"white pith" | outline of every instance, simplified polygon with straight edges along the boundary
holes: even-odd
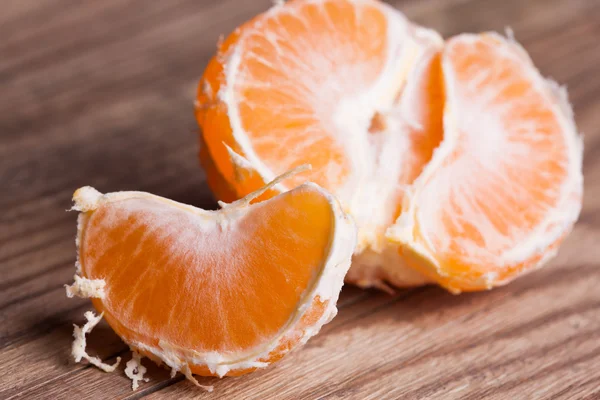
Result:
[[[353,281],[361,281],[363,286],[373,286],[389,279],[399,286],[419,285],[430,281],[419,273],[390,260],[398,261],[396,245],[390,246],[385,236],[386,229],[393,223],[398,206],[399,178],[402,171],[402,157],[407,153],[401,150],[407,146],[407,135],[401,133],[413,123],[402,113],[397,100],[417,60],[433,47],[441,49],[443,42],[441,37],[433,31],[413,25],[398,11],[384,4],[367,0],[352,0],[356,3],[379,8],[388,20],[387,39],[387,61],[376,82],[357,96],[340,100],[330,118],[339,137],[337,141],[343,148],[350,165],[350,174],[341,187],[333,191],[346,211],[353,216],[359,228],[357,246],[353,263],[353,271],[364,270],[364,277]],[[224,66],[226,84],[217,95],[227,108],[233,135],[243,157],[229,149],[232,163],[242,169],[250,167],[267,183],[276,175],[254,152],[251,141],[244,130],[240,118],[235,88],[244,46],[244,32],[230,51]],[[368,132],[375,113],[383,115],[386,123],[385,129],[375,135]],[[261,18],[267,18],[281,10],[278,6],[264,13]],[[281,191],[288,189],[281,184],[275,187]],[[387,266],[391,267],[387,273],[381,270]],[[314,4],[324,4],[315,0]]]
[[[331,320],[337,312],[336,303],[343,283],[343,279],[350,265],[351,254],[356,242],[356,228],[350,217],[343,212],[336,199],[315,184],[307,183],[305,185],[320,192],[327,200],[332,208],[334,221],[333,236],[326,260],[321,270],[321,274],[316,280],[314,286],[307,289],[295,313],[290,319],[269,342],[242,352],[235,352],[228,354],[220,354],[215,352],[201,353],[191,350],[182,349],[160,340],[158,348],[145,343],[126,341],[129,346],[155,356],[162,361],[173,370],[183,372],[189,379],[193,379],[189,369],[190,365],[207,366],[211,373],[222,377],[231,371],[252,368],[264,368],[270,364],[259,360],[268,358],[269,354],[285,339],[291,335],[300,338],[299,347],[320,330],[323,325]],[[86,187],[77,191],[74,197],[75,209],[86,211],[79,214],[77,242],[79,246],[90,213],[101,205],[133,198],[151,198],[164,203],[166,207],[176,207],[185,209],[206,220],[207,225],[215,226],[215,220],[218,226],[223,226],[233,223],[248,211],[248,207],[239,208],[233,207],[214,212],[202,210],[143,192],[119,192],[102,195],[93,188]],[[323,302],[327,301],[327,307],[319,321],[312,326],[299,330],[298,326],[301,319],[310,308],[317,295]],[[87,266],[83,265],[84,274]],[[109,321],[111,316],[107,313]]]
[[[65,285],[67,297],[70,298],[76,297],[85,298],[103,298],[105,294],[104,290],[105,286],[105,282],[102,280],[92,280],[84,278],[77,274],[81,271],[77,271],[77,272],[74,276],[74,283],[70,285]]]
[[[497,267],[517,265],[541,254],[541,259],[531,268],[540,267],[555,254],[557,250],[548,250],[548,247],[555,243],[570,230],[580,213],[583,181],[582,170],[582,138],[577,132],[571,108],[564,89],[557,86],[554,82],[544,79],[535,68],[525,50],[517,43],[509,39],[512,53],[524,60],[529,80],[535,84],[536,89],[546,94],[553,102],[554,114],[558,116],[566,144],[568,163],[568,174],[563,182],[559,201],[547,214],[543,221],[536,226],[535,230],[529,233],[526,240],[517,243],[497,258]],[[457,131],[455,117],[457,111],[453,109],[453,104],[447,103],[444,115],[444,139],[435,151],[431,160],[407,193],[403,206],[403,211],[395,224],[388,229],[386,237],[392,241],[409,247],[428,262],[442,277],[445,273],[434,255],[434,243],[421,231],[425,244],[420,243],[414,236],[415,227],[427,224],[427,215],[419,209],[422,202],[421,193],[425,183],[439,168],[446,158],[453,152],[457,145]],[[495,280],[497,272],[491,271],[482,276],[482,282],[489,287],[504,283]],[[445,76],[446,91],[453,92],[453,80]],[[469,41],[478,39],[473,35],[461,35],[457,39]],[[494,33],[487,34],[499,41],[506,41],[506,39]],[[445,75],[448,69],[444,67]],[[487,124],[494,125],[489,120]]]
[[[100,321],[102,319],[102,315],[96,316],[92,311],[88,311],[84,313],[84,315],[87,321],[82,327],[75,325],[73,334],[74,340],[72,344],[71,354],[76,362],[80,362],[83,358],[91,364],[106,372],[112,372],[117,368],[121,361],[121,357],[117,357],[115,363],[111,365],[102,362],[100,358],[94,356],[90,356],[86,351],[87,342],[86,337]]]
[[[132,390],[137,390],[139,386],[139,381],[148,382],[150,378],[144,378],[144,376],[147,371],[146,367],[142,363],[142,357],[137,352],[133,351],[131,360],[129,360],[126,364],[125,372],[126,376],[132,380]]]

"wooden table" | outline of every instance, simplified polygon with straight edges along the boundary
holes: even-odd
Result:
[[[215,208],[197,160],[197,127],[191,110],[196,85],[219,36],[270,5],[268,0],[77,1],[69,0],[4,0],[0,10],[0,398],[49,399],[99,398],[306,399],[377,399],[392,398],[483,399],[600,399],[600,0],[403,0],[393,3],[412,19],[439,30],[445,37],[464,31],[501,30],[510,25],[544,74],[568,85],[580,130],[585,133],[585,200],[579,223],[556,258],[549,266],[504,288],[482,293],[453,296],[434,286],[400,291],[393,295],[347,287],[342,291],[339,316],[303,348],[269,369],[241,378],[200,379],[201,383],[216,385],[213,393],[203,392],[178,376],[171,380],[167,371],[148,364],[150,381],[134,393],[121,368],[112,375],[70,360],[72,324],[83,322],[83,312],[91,308],[89,301],[66,299],[63,284],[73,280],[75,213],[67,213],[73,189],[89,183],[103,191],[144,190],[204,208]],[[89,349],[110,363],[119,355],[129,360],[127,348],[104,323],[89,337]]]

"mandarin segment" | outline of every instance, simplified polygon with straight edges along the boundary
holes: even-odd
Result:
[[[85,210],[80,214],[78,240],[82,279],[102,283],[104,294],[91,300],[118,335],[136,351],[192,378],[192,373],[204,375],[238,375],[268,366],[294,348],[304,343],[336,314],[335,306],[355,243],[356,230],[353,223],[332,196],[316,185],[308,183],[263,202],[249,204],[261,191],[216,211],[206,211],[141,192],[117,192],[103,195],[90,188],[79,189],[74,196],[77,208]]]

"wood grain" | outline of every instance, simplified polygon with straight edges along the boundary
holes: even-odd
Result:
[[[90,184],[106,192],[127,189],[143,190],[206,208],[215,206],[197,161],[196,124],[191,111],[195,86],[220,36],[270,5],[269,0],[175,0],[168,2],[109,0],[88,3],[69,0],[6,0],[0,14],[0,80],[3,89],[0,108],[0,398],[116,398],[397,399],[437,398],[442,399],[600,399],[600,118],[600,1],[588,0],[406,0],[391,2],[416,21],[439,30],[446,37],[464,31],[503,30],[510,25],[543,73],[568,86],[580,130],[585,133],[585,199],[580,221],[555,260],[547,267],[506,287],[488,292],[455,296],[433,287],[398,291],[394,296],[344,287],[338,317],[304,347],[269,369],[242,378],[201,379],[201,383],[215,384],[215,393],[201,392],[179,376],[174,378],[148,361],[150,382],[134,393],[121,370],[111,375],[69,360],[72,323],[82,323],[84,311],[92,307],[87,301],[66,299],[63,286],[73,275],[75,215],[66,212],[73,189]],[[89,347],[105,360],[130,356],[125,346],[106,324],[101,324],[89,338]]]

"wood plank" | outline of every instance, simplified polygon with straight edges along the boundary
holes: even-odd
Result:
[[[206,208],[215,207],[197,163],[196,126],[191,110],[195,85],[220,35],[269,6],[270,0],[253,1],[227,0],[222,2],[181,0],[165,3],[113,0],[90,4],[69,0],[9,1],[0,17],[0,81],[4,83],[0,107],[0,207],[0,374],[0,398],[98,398],[182,397],[225,398],[499,398],[521,397],[598,398],[600,384],[598,335],[600,306],[597,245],[600,241],[600,84],[596,78],[600,55],[600,3],[587,0],[420,0],[399,0],[392,3],[414,20],[437,29],[446,37],[462,31],[502,30],[510,24],[542,72],[568,85],[580,128],[586,135],[585,164],[586,190],[580,223],[551,266],[511,285],[491,292],[454,297],[434,287],[402,291],[393,296],[345,287],[338,317],[304,348],[265,371],[237,379],[202,379],[216,386],[216,393],[206,394],[154,365],[149,370],[151,381],[134,394],[122,372],[106,374],[82,364],[74,365],[68,357],[73,321],[80,323],[89,302],[65,299],[62,284],[70,280],[73,272],[75,215],[63,212],[70,206],[70,195],[76,187],[90,183],[105,191],[140,189]],[[90,336],[90,349],[109,361],[120,355],[130,359],[125,347],[104,323]]]

